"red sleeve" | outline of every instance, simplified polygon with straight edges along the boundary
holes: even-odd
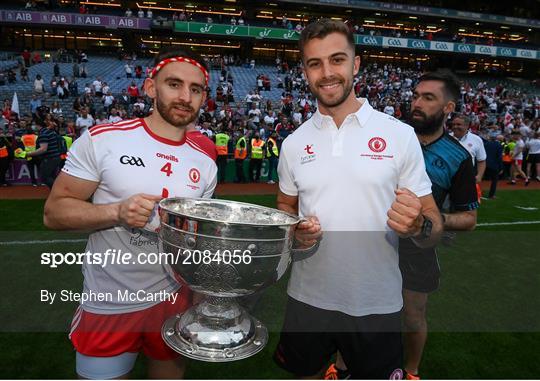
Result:
[[[190,131],[186,133],[186,142],[192,147],[204,153],[208,156],[215,162],[217,158],[217,149],[213,141],[199,131]]]

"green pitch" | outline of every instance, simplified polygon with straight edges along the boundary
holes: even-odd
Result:
[[[475,232],[457,235],[450,246],[441,246],[439,256],[443,273],[440,290],[431,296],[428,312],[431,333],[425,351],[422,370],[423,378],[464,378],[471,379],[494,378],[537,378],[540,348],[540,277],[537,272],[540,267],[540,223],[522,224],[523,222],[540,221],[540,191],[499,191],[497,200],[484,201],[479,212],[478,223],[519,222],[512,225],[479,226]],[[44,251],[64,252],[82,250],[85,243],[71,240],[84,239],[84,235],[47,231],[42,224],[43,200],[0,200],[0,257],[2,261],[0,276],[3,293],[0,299],[0,378],[77,378],[74,369],[74,352],[66,334],[76,303],[56,303],[51,306],[39,302],[39,289],[82,289],[82,275],[79,266],[63,266],[53,270],[40,264],[40,253]],[[241,379],[289,378],[288,374],[273,364],[272,353],[279,337],[278,333],[284,311],[286,278],[267,290],[252,312],[269,327],[271,341],[262,352],[247,360],[225,364],[212,364],[191,361],[186,378]],[[240,196],[227,198],[270,206],[276,205],[274,196]],[[144,359],[141,355],[131,378],[145,378]],[[20,244],[31,241],[60,240],[52,243]]]

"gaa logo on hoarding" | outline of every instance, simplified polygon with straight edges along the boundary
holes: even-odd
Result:
[[[446,43],[436,42],[435,44],[435,48],[437,49],[444,50],[450,50],[447,44]]]
[[[372,45],[377,45],[378,43],[376,38],[372,37],[364,37],[362,38],[362,42],[363,44]]]
[[[489,47],[484,46],[480,46],[479,48],[479,52],[482,53],[486,53],[491,54],[492,52],[491,48]]]
[[[427,44],[421,41],[415,41],[417,40],[413,41],[412,42],[412,47],[417,48],[423,49],[427,49]]]
[[[388,45],[393,46],[402,46],[402,44],[400,40],[396,39],[388,39]]]
[[[472,51],[470,46],[466,45],[458,45],[458,51],[461,52],[471,53]]]
[[[513,56],[512,50],[507,48],[504,48],[500,50],[501,55],[509,56]]]

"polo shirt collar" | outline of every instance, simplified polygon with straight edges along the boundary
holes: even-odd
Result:
[[[354,113],[349,114],[345,120],[348,118],[355,118],[357,123],[360,127],[364,127],[369,119],[373,111],[373,109],[366,98],[358,98],[356,99],[363,103],[358,110]],[[332,117],[328,115],[321,114],[318,107],[312,118],[313,122],[316,127],[320,129],[327,125],[328,122],[332,121]]]
[[[464,142],[467,139],[469,132],[468,130],[462,137],[458,139],[460,142]]]

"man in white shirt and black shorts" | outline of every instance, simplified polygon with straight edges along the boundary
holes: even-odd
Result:
[[[133,261],[127,264],[110,263],[105,266],[84,263],[82,269],[84,276],[84,294],[112,295],[111,300],[91,300],[80,305],[73,318],[70,337],[76,351],[76,367],[79,377],[95,379],[126,378],[131,371],[140,351],[148,357],[148,373],[151,378],[182,378],[185,367],[183,359],[166,345],[161,338],[161,326],[166,319],[188,308],[191,303],[190,290],[179,283],[162,264],[150,264],[139,254],[159,252],[155,231],[159,223],[156,213],[156,204],[162,197],[211,197],[215,189],[217,169],[213,157],[215,148],[209,140],[195,139],[186,134],[186,127],[196,120],[201,106],[205,101],[208,82],[208,71],[202,59],[192,52],[177,48],[170,48],[162,51],[156,56],[153,70],[144,85],[146,94],[153,99],[154,113],[146,118],[93,126],[76,141],[69,152],[68,159],[45,205],[44,223],[50,228],[62,230],[75,229],[92,230],[85,250],[91,253],[104,253],[109,250],[133,253]],[[146,298],[130,300],[120,298],[121,293],[139,294]]]
[[[402,376],[401,334],[402,282],[399,266],[397,247],[398,237],[413,237],[420,246],[429,247],[438,241],[442,228],[442,220],[431,194],[431,184],[425,170],[420,146],[412,128],[396,119],[373,109],[366,99],[356,99],[353,90],[353,78],[360,68],[360,57],[355,55],[354,38],[345,23],[324,19],[306,26],[301,35],[300,48],[305,74],[312,92],[318,100],[318,111],[283,142],[278,170],[280,181],[277,208],[304,216],[308,221],[300,224],[296,232],[297,245],[306,251],[306,257],[294,263],[289,284],[287,310],[280,340],[274,358],[279,365],[299,377],[320,377],[332,355],[339,350],[353,378],[398,378]]]

